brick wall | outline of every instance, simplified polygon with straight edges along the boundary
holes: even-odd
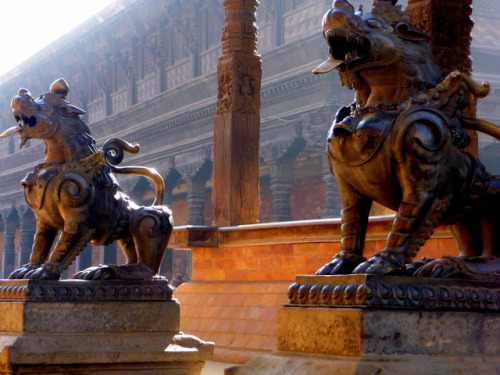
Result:
[[[181,285],[173,294],[181,302],[181,331],[216,343],[214,360],[236,363],[243,363],[258,355],[272,351],[276,348],[277,316],[278,309],[287,302],[287,289],[295,280],[295,275],[312,275],[340,251],[340,220],[319,220],[313,225],[307,222],[290,225],[259,225],[207,232],[195,239],[198,243],[203,239],[209,247],[192,246],[192,282]],[[439,227],[418,254],[417,259],[424,257],[436,258],[446,255],[458,255],[455,242],[447,228]],[[392,217],[372,220],[369,225],[365,247],[365,255],[368,259],[373,252],[383,250],[385,238],[392,225]],[[189,247],[189,241],[182,241],[186,236],[187,229],[177,228],[170,245],[184,248]],[[218,245],[213,243],[214,239],[218,240]]]

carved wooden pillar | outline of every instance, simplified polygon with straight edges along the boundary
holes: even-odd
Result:
[[[334,176],[330,170],[328,161],[328,157],[325,152],[322,162],[323,182],[324,180],[326,195],[326,204],[325,209],[323,213],[323,218],[336,218],[340,217],[341,213],[341,206],[340,193]]]
[[[157,76],[159,92],[163,92],[167,90],[166,66],[167,64],[167,34],[166,28],[161,24],[160,35],[159,33],[158,51]]]
[[[214,152],[213,185],[214,225],[222,226],[257,223],[259,215],[259,159],[261,58],[257,53],[257,29],[255,25],[258,0],[225,0],[226,23],[223,32],[223,54],[218,63],[218,98],[217,113],[214,123]]]
[[[290,200],[290,196],[293,180],[293,165],[299,153],[304,147],[305,141],[299,136],[301,127],[298,123],[295,127],[290,126],[280,131],[266,135],[268,139],[261,144],[261,156],[270,168],[270,182],[273,199],[273,221],[288,221],[292,220]]]
[[[290,195],[293,179],[293,160],[289,158],[284,157],[270,161],[270,179],[273,198],[273,221],[291,221],[292,219],[290,203]]]
[[[102,73],[103,85],[104,100],[105,112],[106,116],[109,116],[113,114],[113,109],[111,93],[112,92],[111,71],[110,67],[112,63],[108,57],[106,64]]]
[[[433,54],[436,61],[445,76],[455,70],[461,71],[470,75],[472,71],[472,61],[470,57],[471,32],[474,24],[470,17],[472,13],[472,0],[464,0],[460,1],[452,0],[409,0],[406,12],[413,17],[411,22],[431,37],[429,43]],[[467,131],[473,141],[465,150],[477,156],[478,156],[477,132],[473,131]],[[474,117],[476,112],[476,102],[475,99],[463,113],[469,117]]]
[[[16,231],[19,226],[19,219],[17,213],[14,208],[9,215],[5,215],[6,219],[5,221],[4,236],[4,246],[2,260],[2,268],[1,277],[6,279],[15,268],[15,241]]]
[[[274,15],[274,31],[273,33],[275,38],[274,43],[275,46],[281,46],[284,42],[284,21],[283,0],[275,0],[274,9],[275,14]]]
[[[204,214],[204,210],[206,195],[206,186],[207,176],[202,176],[197,175],[188,179],[187,199],[188,203],[189,211],[188,225],[205,225]]]
[[[132,106],[138,103],[137,81],[138,73],[138,61],[139,47],[137,43],[134,44],[126,62],[125,61],[128,81],[128,107]]]
[[[204,214],[204,208],[206,196],[206,183],[209,178],[212,167],[212,162],[207,159],[192,162],[184,166],[179,166],[178,168],[182,176],[188,185],[187,194],[187,199],[189,210],[188,224],[193,225],[205,225]]]
[[[20,220],[20,239],[19,254],[17,263],[16,267],[20,267],[25,264],[29,262],[31,251],[33,244],[34,237],[36,229],[36,221],[33,213],[30,208],[26,208],[26,211],[21,215]]]
[[[191,24],[191,30],[193,38],[192,55],[192,59],[193,77],[197,77],[201,75],[201,41],[200,18],[200,12],[199,7],[194,7],[193,12],[193,21]]]

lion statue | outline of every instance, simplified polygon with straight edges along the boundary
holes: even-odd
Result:
[[[479,130],[500,139],[500,128],[488,122],[464,116],[463,111],[474,97],[485,97],[489,92],[488,84],[477,85],[468,75],[456,71],[444,78],[435,62],[427,42],[428,37],[409,23],[410,17],[391,1],[374,1],[371,13],[356,12],[348,0],[335,0],[332,8],[323,17],[323,32],[330,49],[330,58],[315,69],[314,74],[337,70],[343,85],[355,91],[355,103],[339,110],[328,136],[328,155],[330,168],[338,184],[342,203],[341,252],[316,273],[322,275],[360,273],[409,275],[433,277],[455,277],[483,280],[500,280],[500,194],[500,178],[487,172],[479,160],[463,150],[471,141],[465,129]],[[397,212],[384,248],[367,261],[362,255],[369,212],[373,200]],[[447,256],[437,260],[413,261],[418,251],[440,223],[449,225],[458,245],[460,257]]]
[[[21,89],[12,100],[12,109],[17,125],[3,132],[1,138],[20,133],[20,148],[30,139],[41,139],[45,144],[45,160],[26,176],[22,182],[27,203],[34,213],[37,220],[35,236],[29,263],[11,273],[10,279],[42,279],[57,280],[90,241],[96,245],[107,245],[116,240],[127,258],[127,265],[105,265],[91,268],[79,272],[73,277],[83,279],[149,279],[157,276],[173,227],[171,212],[167,207],[161,205],[164,192],[163,180],[157,172],[144,167],[115,167],[122,161],[124,152],[139,153],[139,146],[130,144],[117,138],[109,139],[99,151],[82,116],[85,112],[65,101],[70,90],[64,79],[60,79],[51,84],[50,91],[34,100],[27,89]],[[118,185],[112,173],[141,175],[152,179],[156,187],[156,200],[151,207],[140,207],[130,201],[126,195],[118,191]]]

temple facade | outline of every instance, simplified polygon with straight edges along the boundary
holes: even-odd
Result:
[[[99,147],[112,136],[141,144],[141,153],[126,157],[124,165],[142,165],[156,168],[166,181],[166,204],[173,208],[175,225],[211,225],[213,218],[211,198],[211,178],[213,158],[213,129],[217,106],[217,65],[221,52],[221,36],[224,23],[224,8],[220,0],[177,1],[173,0],[119,0],[0,79],[0,131],[14,124],[9,101],[23,86],[34,95],[45,93],[56,78],[64,77],[70,85],[69,102],[87,111],[86,118]],[[331,5],[331,0],[274,0],[260,2],[257,14],[259,33],[258,50],[262,57],[260,161],[260,222],[318,219],[340,216],[340,200],[335,181],[329,170],[325,152],[326,134],[338,108],[353,102],[353,92],[341,87],[336,74],[314,75],[310,71],[329,55],[321,33],[321,17]],[[28,260],[35,228],[34,216],[26,204],[20,182],[28,171],[43,159],[43,143],[31,141],[19,151],[16,136],[0,141],[0,268],[2,278]],[[487,0],[474,0],[472,54],[475,80],[488,80],[492,88],[491,96],[479,102],[478,117],[500,124],[500,108],[497,104],[500,93],[500,77],[496,63],[500,56],[500,3]],[[70,272],[100,263],[115,263],[124,260],[114,244],[105,248],[89,246],[72,266]],[[154,194],[152,185],[145,179],[128,176],[119,179],[121,188],[138,203],[150,204]],[[190,278],[189,252],[168,250],[163,273],[169,277],[179,273],[186,279]],[[493,172],[500,173],[500,169],[494,161],[500,151],[499,143],[487,137],[479,136],[480,157]],[[368,10],[371,2],[363,0],[359,2]]]

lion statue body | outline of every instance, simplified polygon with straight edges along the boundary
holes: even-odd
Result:
[[[122,160],[124,151],[135,153],[139,152],[139,146],[130,144],[117,138],[109,139],[99,151],[87,125],[82,118],[84,111],[68,103],[65,98],[69,92],[68,84],[62,78],[53,83],[49,92],[34,100],[26,89],[21,89],[12,101],[12,110],[18,125],[5,131],[0,137],[6,137],[19,132],[22,147],[28,139],[42,139],[45,144],[45,161],[34,168],[22,182],[28,206],[32,209],[37,220],[35,237],[29,263],[14,271],[9,277],[13,279],[59,279],[63,270],[67,269],[90,240],[96,245],[107,245],[117,240],[127,259],[127,264],[119,266],[111,265],[94,267],[77,273],[74,277],[84,279],[147,279],[157,276],[173,227],[170,209],[161,205],[164,191],[163,179],[154,171],[143,167],[116,167]],[[155,205],[148,207],[138,207],[126,195],[118,191],[118,185],[111,172],[140,175],[153,179],[157,189]]]
[[[463,111],[469,104],[472,97],[485,97],[489,91],[488,84],[478,85],[465,74],[456,71],[444,78],[434,61],[425,35],[410,25],[408,16],[390,1],[374,1],[371,13],[356,12],[346,0],[335,0],[332,9],[323,17],[323,31],[330,48],[330,58],[315,69],[313,73],[326,73],[335,69],[339,72],[342,84],[355,91],[355,103],[339,110],[328,136],[328,153],[330,168],[337,180],[342,202],[342,251],[320,270],[317,274],[338,274],[361,273],[390,274],[500,280],[500,217],[497,213],[500,206],[500,179],[488,173],[480,161],[462,149],[470,143],[470,138],[464,129],[475,129],[499,138],[499,128],[484,121],[463,116]],[[384,249],[367,261],[362,255],[369,212],[373,200],[397,212]],[[439,224],[449,224],[458,244],[460,257],[445,257],[440,260],[413,262],[418,251]]]

